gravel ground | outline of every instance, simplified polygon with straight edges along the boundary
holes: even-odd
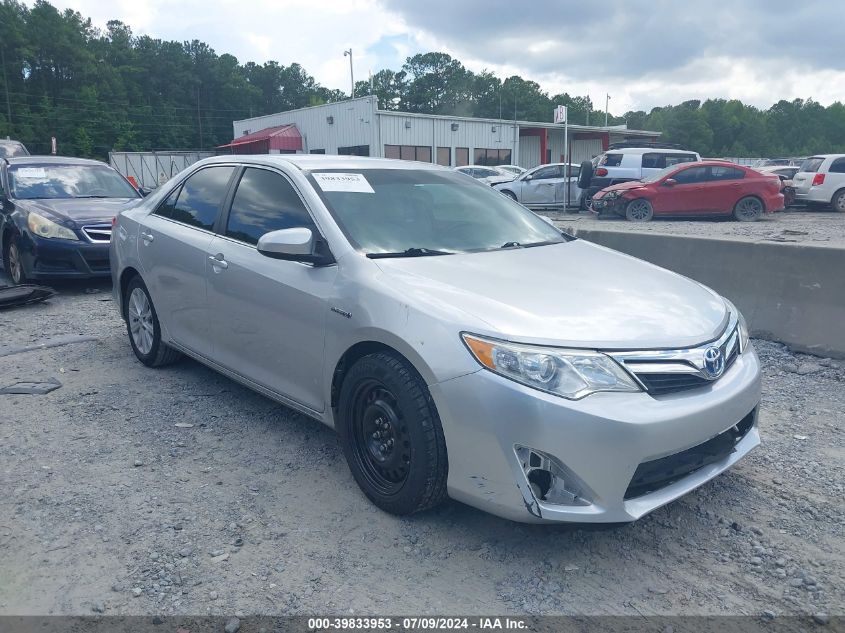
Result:
[[[554,219],[562,229],[606,229],[636,232],[649,232],[714,237],[726,237],[743,239],[818,244],[845,247],[845,214],[831,211],[810,212],[791,208],[785,212],[765,215],[760,221],[751,223],[738,222],[730,220],[706,220],[696,221],[669,219],[656,219],[647,223],[632,223],[622,218],[598,219],[591,213],[568,214],[557,212],[542,212]]]
[[[845,548],[843,544],[843,423],[845,370],[839,362],[793,354],[777,343],[756,342],[766,374],[760,423],[764,443],[728,473],[633,524],[612,528],[517,525],[453,502],[411,518],[394,518],[375,509],[356,488],[333,432],[187,359],[168,369],[150,370],[135,361],[105,284],[61,286],[62,293],[47,303],[0,313],[0,387],[22,380],[58,378],[62,387],[46,395],[0,395],[0,614],[383,614],[387,613],[486,614],[842,614],[845,601]],[[10,354],[11,348],[37,344],[68,334],[89,336],[94,340]]]

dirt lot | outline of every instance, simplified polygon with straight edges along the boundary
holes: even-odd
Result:
[[[584,212],[577,214],[543,213],[556,220],[561,228],[588,229],[607,229],[637,232],[650,232],[713,237],[728,237],[752,240],[779,241],[845,246],[845,214],[828,211],[813,212],[791,209],[785,212],[768,214],[758,222],[746,223],[729,220],[711,220],[691,221],[671,219],[659,219],[646,223],[632,223],[623,218],[597,219],[592,213]]]
[[[610,529],[518,525],[455,503],[403,520],[376,511],[356,488],[331,431],[188,360],[162,370],[147,369],[134,360],[106,284],[62,286],[62,294],[48,303],[0,313],[0,387],[22,380],[58,378],[62,387],[46,395],[0,395],[0,614],[291,614],[330,613],[549,614],[842,614],[845,601],[843,430],[845,423],[845,370],[839,362],[791,354],[777,343],[757,342],[766,373],[761,419],[763,444],[732,471],[634,524]],[[14,349],[69,335],[86,335],[94,340],[14,353]]]

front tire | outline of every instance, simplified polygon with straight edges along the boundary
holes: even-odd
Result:
[[[648,200],[641,198],[630,201],[626,206],[626,219],[632,222],[649,222],[653,217],[653,206]]]
[[[360,488],[375,505],[390,514],[407,515],[434,507],[445,499],[448,465],[445,441],[439,417],[425,382],[407,361],[395,353],[379,352],[361,358],[350,368],[341,387],[338,410],[338,430],[349,467]]]
[[[503,190],[502,193],[507,197],[516,202],[518,202],[517,197],[512,191],[508,190]]]
[[[134,353],[140,362],[149,367],[159,367],[174,363],[181,357],[181,353],[162,342],[160,324],[151,298],[145,285],[140,277],[136,276],[128,283],[124,296],[123,312],[127,327],[130,343]]]
[[[10,237],[4,253],[3,262],[5,270],[13,285],[20,285],[28,283],[29,280],[25,270],[21,253],[19,241],[18,237]]]
[[[832,198],[831,203],[833,210],[841,213],[845,213],[845,189],[836,192]]]
[[[763,203],[757,198],[752,196],[748,196],[739,200],[734,208],[733,215],[738,221],[747,222],[751,222],[759,220],[762,216],[764,212]]]

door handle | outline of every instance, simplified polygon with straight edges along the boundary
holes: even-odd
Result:
[[[214,268],[227,269],[228,267],[228,262],[226,262],[222,254],[217,254],[219,255],[209,256],[208,258]]]
[[[154,241],[154,237],[152,233],[148,232],[142,232],[140,235],[141,239],[148,245]]]

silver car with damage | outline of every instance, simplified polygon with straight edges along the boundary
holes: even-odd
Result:
[[[565,234],[507,197],[452,170],[419,163],[351,157],[284,155],[221,157],[201,161],[117,219],[110,247],[114,289],[135,355],[149,367],[171,363],[184,353],[265,395],[333,427],[339,433],[350,470],[367,497],[384,510],[403,515],[428,508],[449,497],[516,521],[624,522],[634,520],[696,488],[734,464],[759,443],[757,411],[761,390],[759,364],[742,317],[731,303],[695,281]]]

